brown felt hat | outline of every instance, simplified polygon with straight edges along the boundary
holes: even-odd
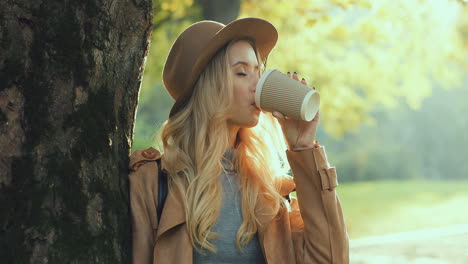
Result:
[[[178,112],[186,103],[192,94],[195,84],[198,79],[200,74],[215,54],[229,42],[234,39],[247,37],[253,40],[261,58],[265,59],[268,55],[276,43],[278,36],[276,28],[268,21],[258,18],[244,18],[233,21],[227,25],[212,21],[203,21],[195,23],[190,26],[181,33],[172,46],[166,61],[163,71],[163,82],[169,94],[176,100],[170,112],[170,116]]]

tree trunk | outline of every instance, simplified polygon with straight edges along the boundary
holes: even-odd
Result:
[[[151,31],[152,11],[152,0],[115,1],[109,0],[57,1],[1,0],[0,5],[0,231],[0,263],[129,263],[131,246],[127,168],[138,94]]]
[[[207,20],[211,20],[223,23],[223,24],[227,24],[231,22],[237,18],[239,14],[240,10],[240,6],[241,0],[195,0],[201,6],[203,18]]]

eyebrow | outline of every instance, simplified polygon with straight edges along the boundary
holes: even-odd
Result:
[[[244,61],[239,61],[237,62],[232,65],[231,66],[233,67],[240,64],[243,65],[249,66],[249,63],[248,63]],[[259,69],[259,66],[257,65],[256,64],[255,69]]]

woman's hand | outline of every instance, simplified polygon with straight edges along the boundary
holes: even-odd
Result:
[[[289,117],[285,117],[282,113],[275,111],[272,115],[277,119],[280,124],[289,149],[292,150],[298,150],[305,149],[313,147],[318,125],[320,115],[318,111],[316,115],[312,120],[308,122],[303,120],[294,119]],[[288,76],[298,81],[300,81],[298,76],[296,72],[292,75],[288,71]],[[301,83],[307,85],[307,83],[304,78],[301,81]]]

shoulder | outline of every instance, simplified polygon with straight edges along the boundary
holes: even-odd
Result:
[[[161,158],[161,153],[157,150],[151,147],[143,150],[137,150],[133,152],[130,156],[129,168],[131,171],[135,171],[139,170],[140,167],[147,163],[155,161]]]
[[[157,150],[153,148],[149,148],[147,149],[134,151],[130,156],[130,161],[129,166],[130,172],[128,176],[130,181],[131,191],[135,192],[135,191],[144,193],[145,191],[153,192],[156,187],[157,189],[158,169],[158,165],[155,161],[161,158],[161,153]]]
[[[130,170],[129,177],[131,183],[136,184],[136,182],[140,182],[145,185],[148,184],[153,185],[157,178],[158,172],[158,165],[155,161],[161,158],[161,153],[157,150],[151,147],[143,150],[137,150],[133,152],[130,156],[129,168]]]

